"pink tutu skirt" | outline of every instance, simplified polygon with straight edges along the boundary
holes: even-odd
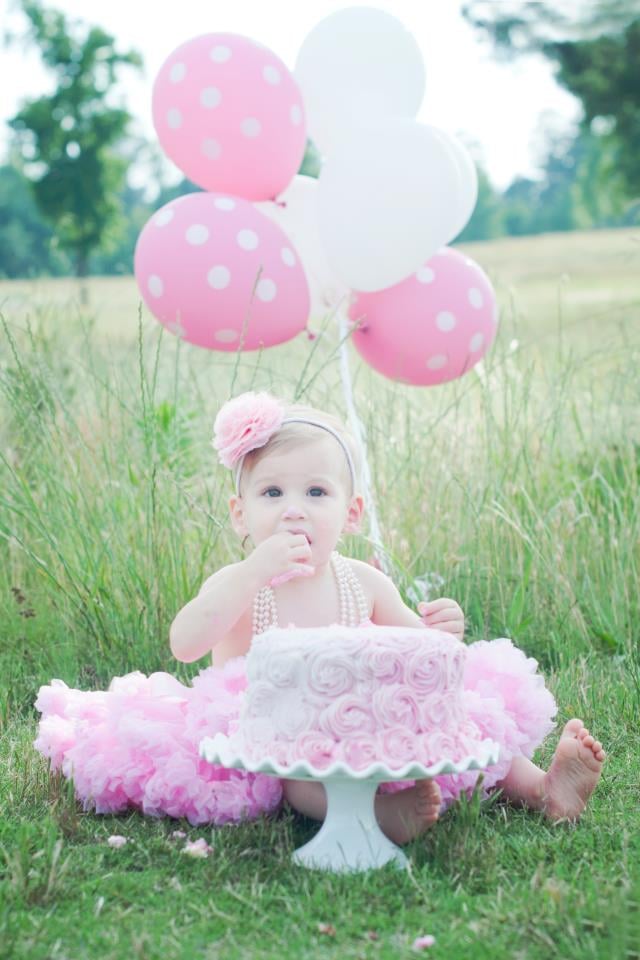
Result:
[[[230,735],[237,729],[241,692],[246,688],[245,658],[235,658],[220,668],[204,668],[188,687],[164,672],[148,676],[136,672],[114,678],[107,691],[84,692],[72,689],[59,679],[41,688],[35,705],[42,715],[34,747],[50,761],[52,769],[73,780],[76,794],[86,808],[100,813],[119,813],[131,808],[152,816],[186,817],[191,824],[221,824],[254,818],[277,809],[283,793],[277,778],[214,766],[199,758],[199,740],[219,732]],[[506,776],[514,756],[530,756],[553,727],[556,704],[537,671],[537,664],[504,638],[490,642],[480,641],[468,647],[464,695],[471,727],[476,726],[478,738],[489,737],[500,744],[500,761],[483,772],[483,791],[488,791]],[[472,791],[478,778],[478,771],[438,777],[445,807],[463,791]],[[383,785],[385,791],[404,789],[408,782]]]
[[[42,714],[34,747],[50,760],[51,770],[61,770],[64,776],[73,780],[76,794],[85,808],[101,813],[120,813],[131,807],[151,816],[185,817],[192,825],[211,823],[218,825],[254,818],[277,809],[283,794],[278,778],[215,766],[201,759],[197,748],[202,737],[232,733],[237,728],[240,695],[246,686],[244,657],[228,661],[222,668],[210,667],[201,671],[187,687],[168,673],[160,672],[146,676],[138,671],[114,678],[107,691],[86,692],[72,689],[59,679],[40,689],[35,706]]]

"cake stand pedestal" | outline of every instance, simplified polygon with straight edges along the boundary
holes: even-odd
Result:
[[[414,762],[394,771],[381,763],[374,763],[364,770],[354,771],[342,762],[336,762],[324,770],[319,770],[302,761],[286,767],[269,757],[257,762],[244,757],[229,737],[218,733],[214,738],[204,738],[199,745],[200,756],[209,762],[232,768],[294,780],[309,780],[323,782],[327,797],[327,813],[319,832],[306,844],[294,851],[292,861],[309,868],[342,873],[369,870],[390,863],[397,867],[406,867],[408,861],[402,850],[382,833],[375,816],[374,805],[377,788],[381,782],[430,778],[446,773],[459,773],[474,769],[484,769],[498,760],[499,748],[495,742],[485,739],[474,755],[458,761],[444,759],[428,767]]]
[[[311,868],[339,872],[365,870],[391,863],[398,867],[407,867],[407,858],[400,848],[383,834],[374,813],[375,796],[380,781],[393,779],[393,775],[379,778],[357,779],[353,777],[335,775],[319,777],[326,791],[327,803],[327,813],[319,832],[307,843],[294,851],[292,858],[295,863]]]

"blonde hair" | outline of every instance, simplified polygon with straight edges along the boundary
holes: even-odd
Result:
[[[352,479],[348,460],[344,456],[344,474],[350,486],[353,479],[353,493],[355,493],[360,481],[361,462],[359,450],[353,436],[343,421],[338,417],[332,414],[305,404],[288,404],[283,402],[285,419],[292,418],[313,421],[312,423],[301,422],[285,423],[269,440],[265,445],[247,453],[242,466],[242,474],[251,470],[266,456],[280,450],[285,451],[307,443],[319,441],[327,436],[327,432],[319,428],[315,424],[325,425],[337,434],[351,455],[354,471]]]

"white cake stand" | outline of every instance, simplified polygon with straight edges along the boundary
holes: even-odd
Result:
[[[293,852],[293,862],[310,868],[343,873],[372,869],[391,863],[398,867],[406,867],[407,859],[402,850],[383,834],[377,822],[374,811],[375,793],[380,782],[432,778],[441,774],[460,773],[474,769],[484,769],[498,760],[499,746],[492,740],[483,740],[475,754],[458,761],[444,759],[428,767],[413,762],[393,771],[380,762],[356,772],[340,761],[320,771],[302,760],[286,768],[270,757],[257,762],[246,759],[225,734],[218,734],[213,738],[204,738],[199,745],[200,756],[208,762],[228,767],[295,780],[317,780],[323,782],[327,797],[327,813],[319,832],[307,843]]]

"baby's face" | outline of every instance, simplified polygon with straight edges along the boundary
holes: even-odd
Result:
[[[323,437],[289,450],[280,450],[265,456],[243,477],[241,502],[244,526],[255,546],[275,533],[286,531],[304,533],[310,542],[313,564],[325,563],[335,547],[349,517],[352,499],[350,478],[344,453],[338,443],[331,437]]]

